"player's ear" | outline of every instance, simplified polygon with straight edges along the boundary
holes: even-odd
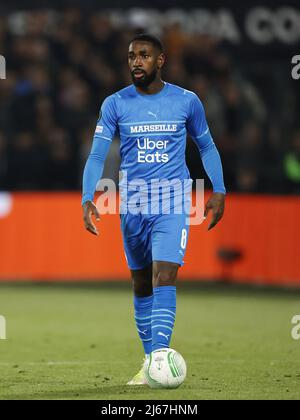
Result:
[[[159,54],[157,61],[158,68],[161,69],[163,66],[165,62],[165,57],[164,53],[160,53],[162,54]]]

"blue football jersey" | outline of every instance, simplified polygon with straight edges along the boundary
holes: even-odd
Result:
[[[121,170],[127,172],[127,179],[130,183],[136,179],[142,179],[148,182],[155,179],[177,179],[182,180],[190,178],[185,159],[186,139],[187,130],[193,138],[203,135],[208,128],[203,107],[198,97],[192,92],[169,83],[164,83],[164,87],[159,93],[150,95],[139,93],[133,84],[108,97],[103,102],[96,130],[103,138],[112,139],[118,132],[120,139]]]
[[[185,181],[190,179],[189,171],[186,164],[185,155],[187,132],[193,138],[199,149],[204,167],[213,185],[214,191],[225,193],[221,161],[218,153],[209,131],[202,103],[195,93],[170,83],[164,82],[164,86],[158,93],[149,95],[140,93],[133,84],[107,97],[102,104],[100,113],[95,132],[92,150],[85,168],[83,180],[83,202],[93,199],[97,182],[102,174],[104,161],[107,155],[110,143],[114,136],[118,134],[120,138],[121,170],[125,175],[119,184],[122,194],[122,189],[129,184],[139,186],[139,191],[144,190],[139,180],[145,182],[147,191],[151,183],[151,188],[161,180],[176,180]],[[185,183],[184,189],[189,184]]]

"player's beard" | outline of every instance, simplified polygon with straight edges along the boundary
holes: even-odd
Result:
[[[157,73],[157,69],[155,69],[149,74],[148,75],[145,71],[143,77],[139,79],[137,79],[134,77],[134,73],[132,71],[131,75],[133,83],[136,87],[145,88],[146,88],[155,80]]]

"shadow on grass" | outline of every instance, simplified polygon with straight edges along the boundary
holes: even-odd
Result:
[[[70,400],[79,399],[103,400],[114,399],[120,400],[125,399],[146,399],[149,395],[150,388],[143,386],[138,386],[130,387],[115,385],[110,386],[100,387],[96,386],[81,390],[68,389],[60,391],[52,390],[54,391],[49,391],[49,390],[11,395],[2,396],[1,399],[6,400],[54,400],[65,399]]]
[[[96,386],[80,390],[68,389],[59,391],[55,390],[51,391],[48,390],[35,392],[21,393],[10,395],[9,394],[0,396],[0,400],[86,400],[104,401],[111,400],[155,400],[166,399],[165,391],[167,394],[167,399],[174,400],[178,400],[182,398],[176,393],[177,389],[171,390],[150,389],[148,386],[134,386],[130,387],[122,385],[112,385],[110,386]],[[188,399],[186,395],[184,399]]]

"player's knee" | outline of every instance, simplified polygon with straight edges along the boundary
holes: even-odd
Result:
[[[163,271],[165,272],[158,272],[156,276],[154,276],[153,283],[153,287],[155,287],[175,285],[176,280],[176,276],[174,279],[174,275],[173,272],[169,271],[167,272]]]
[[[153,291],[152,286],[152,267],[150,267],[140,270],[132,270],[132,280],[134,295],[138,297],[146,297],[152,295]]]
[[[162,265],[158,264],[154,267],[153,278],[153,287],[166,286],[174,286],[176,282],[178,267],[180,267],[176,264],[171,264],[167,265],[165,264]]]
[[[140,282],[133,280],[133,287],[134,295],[137,297],[144,297],[151,296],[153,292],[151,280],[147,281],[140,281]]]

